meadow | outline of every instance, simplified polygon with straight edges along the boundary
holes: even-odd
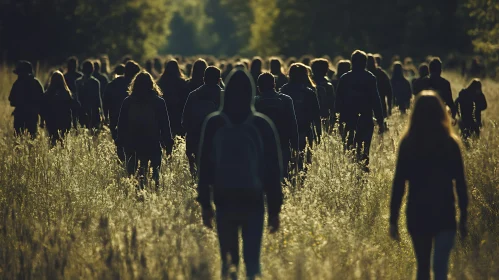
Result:
[[[182,139],[177,139],[176,149],[170,158],[163,157],[161,173],[161,190],[157,193],[147,193],[143,202],[136,199],[134,180],[126,177],[117,159],[114,145],[107,131],[95,137],[83,130],[69,134],[64,145],[50,148],[46,134],[43,130],[37,139],[15,138],[12,126],[11,108],[7,99],[15,76],[9,66],[0,66],[0,279],[219,279],[220,263],[216,233],[202,226],[199,207],[196,202],[195,181],[190,177]],[[389,132],[374,136],[371,154],[371,172],[364,175],[343,151],[336,135],[326,135],[320,145],[315,148],[313,163],[303,188],[286,188],[280,231],[274,235],[265,234],[262,253],[263,279],[412,279],[415,275],[415,260],[403,217],[400,224],[402,240],[398,243],[390,239],[388,233],[389,202],[399,140],[407,125],[407,118],[397,111],[388,120]],[[458,235],[450,263],[449,279],[499,279],[499,82],[484,80],[484,91],[490,107],[483,113],[484,127],[482,137],[463,150],[470,197],[469,218],[469,236],[462,241]],[[454,98],[467,81],[455,73],[443,74],[452,82]],[[43,83],[47,76],[40,75]],[[243,280],[243,268],[239,274]]]

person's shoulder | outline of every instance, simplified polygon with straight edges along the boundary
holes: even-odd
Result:
[[[292,102],[293,99],[288,95],[284,93],[280,92],[278,93],[278,97],[286,102]]]
[[[286,92],[289,88],[290,87],[289,83],[285,83],[280,89],[281,92]]]
[[[260,130],[264,132],[267,131],[271,131],[275,130],[274,124],[273,123],[266,115],[256,112],[254,112],[252,118],[253,116],[253,122]]]

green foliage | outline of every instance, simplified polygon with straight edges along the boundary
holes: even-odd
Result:
[[[41,60],[50,59],[62,59],[72,54],[91,56],[106,53],[115,58],[125,53],[131,54],[138,58],[147,58],[155,55],[158,49],[166,43],[166,38],[169,33],[169,25],[172,15],[170,7],[173,2],[169,0],[49,0],[45,1],[8,1],[0,5],[2,16],[0,35],[2,43],[0,50],[12,58],[37,59]]]
[[[161,173],[161,192],[147,193],[143,202],[136,199],[134,180],[126,177],[123,168],[117,162],[114,145],[107,131],[94,138],[83,130],[69,134],[63,149],[60,145],[50,150],[44,131],[35,141],[13,137],[12,118],[7,96],[15,77],[6,66],[0,68],[0,214],[0,279],[30,278],[39,279],[219,279],[220,261],[216,232],[203,228],[200,215],[201,210],[195,201],[195,182],[190,178],[183,142],[177,138],[177,147],[171,158],[164,157]],[[300,189],[285,188],[286,197],[281,217],[281,230],[275,235],[265,234],[262,252],[263,279],[412,279],[415,271],[415,261],[404,219],[400,222],[402,242],[398,244],[388,238],[389,201],[398,143],[408,119],[396,111],[388,120],[390,129],[385,135],[374,135],[371,153],[371,174],[363,175],[344,152],[336,135],[326,135],[314,151],[312,164],[304,187]],[[481,139],[463,152],[470,197],[469,216],[469,237],[463,241],[458,238],[451,257],[449,279],[498,279],[499,223],[499,137],[499,83],[484,79],[484,90],[489,102],[489,109],[484,112],[484,130]],[[446,73],[455,94],[466,82],[459,76]],[[238,275],[243,279],[244,269]]]
[[[473,29],[469,31],[470,35],[474,37],[473,44],[476,51],[493,57],[497,60],[498,59],[499,45],[499,3],[491,0],[469,0],[467,6],[471,16],[476,22]]]

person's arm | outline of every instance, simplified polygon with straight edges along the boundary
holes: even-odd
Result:
[[[202,128],[198,156],[198,182],[197,191],[198,195],[196,199],[203,209],[204,210],[208,210],[212,209],[211,202],[211,191],[210,186],[215,183],[214,172],[215,167],[211,161],[211,156],[213,143],[213,139],[216,128],[215,123],[217,116],[213,116],[206,119]]]
[[[278,216],[281,210],[281,207],[283,203],[282,183],[282,161],[281,148],[278,139],[278,134],[274,125],[265,119],[260,119],[263,124],[262,130],[263,141],[264,139],[265,163],[264,188],[267,198],[268,213],[270,218],[274,218]]]
[[[340,78],[340,81],[339,79],[336,92],[335,109],[335,113],[339,114],[340,116],[343,112],[342,113],[343,107],[343,99],[345,88],[345,78]]]
[[[129,98],[126,98],[122,103],[117,121],[116,127],[117,129],[117,134],[115,139],[115,144],[118,146],[122,146],[124,143],[124,137],[126,137],[125,132],[127,130],[128,124],[128,116],[129,102]]]
[[[181,124],[184,130],[185,131],[189,131],[191,122],[190,121],[190,116],[192,100],[194,97],[193,93],[190,93],[187,98],[183,111],[181,119]]]
[[[109,120],[110,109],[112,105],[112,99],[111,97],[112,93],[112,89],[114,85],[114,83],[110,82],[112,83],[109,83],[104,92],[103,97],[103,111],[105,120]]]
[[[309,101],[310,107],[309,111],[312,115],[311,118],[312,116],[313,125],[315,128],[317,139],[315,140],[320,142],[320,141],[322,134],[322,129],[320,113],[320,107],[318,97],[315,91],[311,90],[309,95],[310,103]]]
[[[160,129],[160,136],[161,146],[166,149],[167,153],[167,154],[171,154],[173,148],[174,142],[171,131],[169,116],[166,104],[164,100],[160,98],[158,111],[159,111],[158,116],[159,125]]]
[[[288,108],[289,116],[288,114],[289,126],[289,134],[291,138],[290,141],[291,146],[293,151],[298,151],[299,149],[299,143],[298,126],[292,98],[288,98],[289,106],[288,104]]]
[[[370,84],[371,92],[371,103],[373,108],[374,114],[377,120],[377,122],[380,127],[384,127],[384,119],[382,105],[380,97],[378,92],[377,81],[375,77],[373,76],[370,81],[371,85]]]
[[[406,159],[404,144],[404,140],[403,139],[400,145],[399,150],[396,167],[395,174],[392,185],[392,190],[390,206],[390,225],[397,226],[398,224],[400,209],[405,190],[405,185],[407,178],[405,163]]]
[[[386,103],[388,108],[387,109],[387,116],[390,115],[391,115],[393,104],[393,90],[391,84],[390,79],[387,73],[383,70],[381,71],[382,75],[382,81],[384,85],[384,95],[382,96],[386,96]]]
[[[453,153],[455,158],[451,163],[455,164],[454,169],[454,175],[456,191],[458,198],[458,203],[460,210],[461,215],[460,220],[461,230],[466,229],[466,226],[468,214],[467,209],[469,200],[468,197],[467,184],[465,179],[464,166],[460,148],[458,144],[453,140]]]

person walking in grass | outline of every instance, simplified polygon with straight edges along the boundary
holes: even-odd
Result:
[[[261,274],[260,261],[260,253],[263,234],[265,202],[267,202],[268,222],[271,234],[279,230],[279,215],[283,201],[281,182],[282,178],[282,163],[277,133],[272,121],[265,116],[255,112],[254,105],[255,87],[249,73],[244,70],[234,70],[229,76],[220,111],[210,115],[205,122],[200,145],[199,162],[198,201],[202,208],[203,224],[211,229],[214,213],[212,206],[212,196],[216,207],[216,222],[222,262],[222,278],[237,279],[237,271],[239,267],[239,230],[242,234],[243,254],[248,279],[254,279]]]
[[[447,279],[449,257],[453,246],[457,228],[454,189],[457,194],[460,211],[459,229],[463,238],[467,235],[467,216],[468,196],[459,139],[453,132],[449,115],[444,108],[444,103],[437,94],[431,91],[422,91],[416,99],[408,129],[400,143],[395,175],[393,181],[390,209],[390,234],[393,239],[399,240],[398,223],[400,209],[405,190],[406,181],[409,183],[409,189],[406,214],[408,231],[411,237],[417,262],[417,280],[430,279],[431,255],[433,249],[433,271],[435,280]]]

